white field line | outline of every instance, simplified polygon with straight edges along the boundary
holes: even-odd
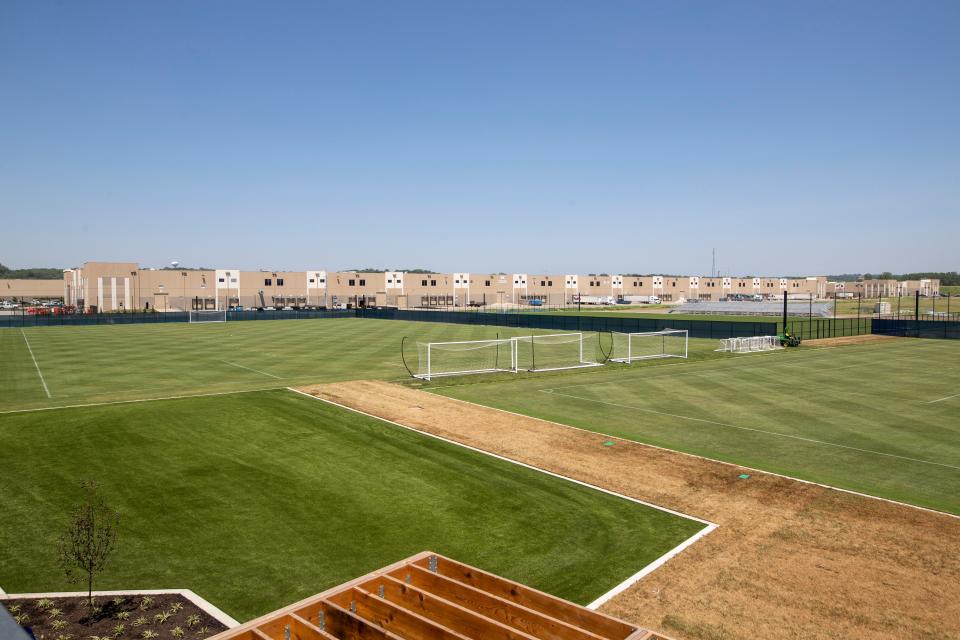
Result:
[[[229,628],[239,626],[239,622],[191,590],[187,589],[146,589],[144,590],[129,590],[93,591],[92,596],[102,597],[132,595],[145,595],[176,594],[182,596],[215,619]],[[4,600],[17,599],[64,598],[86,596],[88,592],[55,592],[6,594],[0,589],[0,603]]]
[[[748,427],[701,418],[687,416],[628,405],[615,403],[562,393],[550,390],[541,390],[541,392],[604,405],[680,419],[740,430],[797,440],[820,445],[839,448],[899,459],[924,464],[960,470],[960,466],[952,465],[856,447],[818,440],[796,435],[779,433],[757,428]]]
[[[541,473],[625,500],[703,524],[704,528],[631,576],[586,606],[590,609],[595,609],[625,590],[706,535],[718,528],[717,524],[694,516],[673,510],[598,486],[484,450],[378,416],[288,387],[292,392],[389,424],[484,455]]]
[[[239,368],[243,369],[266,376],[271,377],[277,379],[282,379],[281,377],[276,375],[245,366],[240,364],[227,361],[221,360],[222,363]]]
[[[955,398],[960,397],[960,393],[940,398],[926,402],[926,404],[930,404],[937,403],[943,401],[949,400]]]
[[[487,409],[492,409],[522,418],[538,420],[551,424],[606,438],[624,443],[628,443],[677,454],[759,474],[763,474],[860,497],[905,507],[952,518],[960,519],[960,515],[953,514],[948,512],[881,497],[865,493],[756,468],[664,447],[588,429],[541,418],[537,418],[524,414],[504,409],[500,409],[453,397],[440,395],[449,400]]]
[[[179,395],[150,398],[145,398],[66,405],[0,411],[0,415],[24,413],[55,410],[128,404],[181,399],[239,394],[282,389],[287,387],[281,386],[251,389]]]
[[[45,381],[30,344],[22,327],[20,330],[36,369],[44,390],[48,398],[52,398],[52,396]]]

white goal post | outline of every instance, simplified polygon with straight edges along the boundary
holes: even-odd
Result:
[[[484,340],[425,343],[418,342],[418,363],[417,372],[413,377],[429,381],[434,377],[499,372],[516,372],[516,342],[512,339],[492,339]]]
[[[576,333],[544,334],[516,337],[517,368],[535,372],[602,366],[604,361],[598,357],[598,341],[587,338],[581,331]]]
[[[611,361],[629,364],[634,361],[658,358],[688,358],[688,331],[677,329],[665,329],[659,331],[630,333],[612,332]]]
[[[225,310],[191,310],[189,313],[189,323],[201,323],[222,322],[226,322],[227,319]]]

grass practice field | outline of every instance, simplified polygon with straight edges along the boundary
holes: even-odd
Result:
[[[7,591],[67,589],[55,564],[55,541],[83,478],[96,478],[124,516],[120,550],[100,588],[191,587],[238,618],[248,618],[428,547],[578,602],[587,602],[700,529],[701,525],[449,445],[295,394],[287,386],[355,379],[397,380],[447,395],[591,430],[960,514],[960,343],[906,339],[874,344],[739,355],[715,353],[716,340],[691,340],[689,360],[662,360],[545,374],[503,374],[411,382],[398,356],[403,335],[421,341],[465,340],[530,334],[529,330],[363,319],[320,320],[0,329],[0,585]]]
[[[248,619],[428,548],[584,604],[592,600],[701,529],[702,524],[421,435],[285,390],[274,390],[226,395],[0,415],[0,559],[0,584],[8,593],[70,589],[56,563],[56,541],[79,494],[80,478],[97,478],[108,501],[122,513],[118,551],[97,589],[188,587],[239,619]]]
[[[0,329],[0,411],[77,404],[282,387],[303,383],[353,379],[404,379],[408,377],[399,356],[402,336],[428,341],[480,339],[519,334],[503,328],[348,318],[344,319],[251,321],[202,324],[146,324]]]
[[[470,378],[447,379],[429,384],[434,392],[615,436],[960,514],[960,343],[948,340],[903,339],[877,344],[822,348],[812,347],[746,355],[704,353],[704,341],[691,341],[692,359],[615,365],[558,377],[529,377],[514,380]]]

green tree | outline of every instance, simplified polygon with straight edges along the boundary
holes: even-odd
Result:
[[[83,501],[73,509],[68,526],[60,538],[58,547],[60,563],[69,582],[79,582],[85,579],[88,589],[88,603],[93,606],[92,590],[95,577],[103,571],[109,558],[116,549],[116,532],[119,521],[119,513],[107,505],[100,494],[96,481],[82,481],[81,486],[85,495]]]

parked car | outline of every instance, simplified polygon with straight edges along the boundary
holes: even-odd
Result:
[[[18,304],[12,301],[8,300],[4,300],[0,305],[0,309],[5,310],[13,310],[19,308]]]

